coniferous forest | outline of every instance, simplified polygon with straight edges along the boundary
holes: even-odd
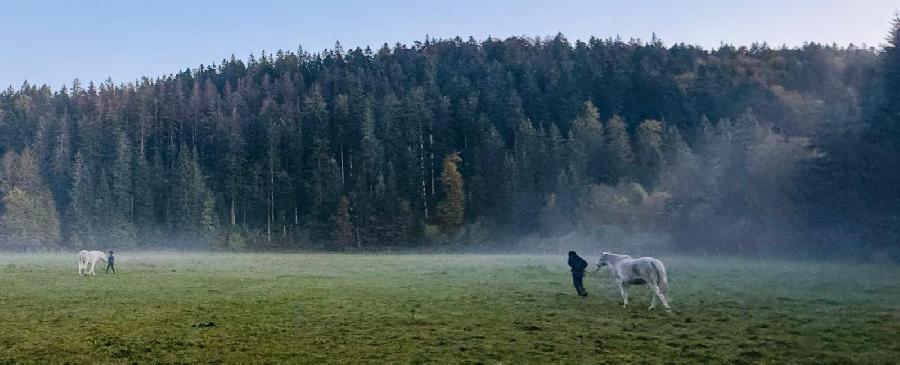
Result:
[[[488,246],[524,240],[551,242],[576,238],[600,243],[616,241],[690,252],[757,255],[812,252],[866,259],[900,259],[900,48],[900,22],[895,21],[885,48],[808,44],[798,48],[724,45],[714,50],[659,40],[592,39],[574,42],[563,37],[490,39],[430,39],[410,45],[347,49],[338,44],[326,52],[282,51],[220,62],[124,84],[75,82],[59,90],[27,83],[0,93],[0,248],[7,250],[49,250],[92,247],[257,250],[325,249],[330,250]]]

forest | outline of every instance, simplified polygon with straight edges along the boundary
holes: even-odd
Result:
[[[322,52],[282,51],[220,62],[126,83],[73,83],[58,89],[28,83],[0,92],[0,250],[36,251],[78,248],[257,250],[378,250],[386,248],[499,247],[522,241],[550,244],[575,237],[600,244],[613,241],[638,247],[713,254],[825,256],[900,261],[900,40],[900,20],[895,20],[883,47],[810,43],[792,48],[757,44],[706,49],[688,44],[613,38],[570,41],[562,34],[544,38],[430,39],[405,45],[344,49],[340,43]]]

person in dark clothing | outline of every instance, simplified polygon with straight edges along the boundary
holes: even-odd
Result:
[[[578,256],[575,251],[568,251],[568,264],[571,269],[574,286],[579,296],[586,297],[587,293],[583,286],[583,279],[585,270],[589,264],[585,260]]]
[[[107,259],[107,264],[106,273],[109,273],[110,269],[115,275],[115,269],[114,264],[115,266],[115,261],[114,252],[110,250]]]

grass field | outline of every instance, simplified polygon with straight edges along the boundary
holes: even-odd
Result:
[[[588,299],[576,298],[563,256],[252,254],[122,254],[118,255],[119,272],[85,280],[76,275],[75,254],[3,255],[0,264],[0,363],[173,362],[272,363],[626,363],[900,363],[900,266],[856,265],[826,263],[666,257],[674,315],[648,310],[649,296],[644,287],[633,287],[631,305],[624,309],[610,280],[604,275],[587,276]]]

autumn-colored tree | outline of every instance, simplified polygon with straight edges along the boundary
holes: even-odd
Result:
[[[2,216],[0,216],[0,247],[18,250],[30,250],[56,247],[60,242],[60,220],[52,194],[40,174],[38,163],[33,153],[29,149],[25,149],[21,155],[11,151],[2,158],[3,166],[0,170],[0,193],[2,193]]]
[[[49,196],[35,195],[17,187],[11,190],[2,198],[6,211],[0,219],[0,247],[30,250],[56,247],[60,240],[60,225],[54,202]]]
[[[458,169],[458,164],[462,161],[458,153],[453,153],[445,157],[443,164],[443,168],[441,178],[444,194],[444,198],[438,205],[438,214],[441,227],[446,232],[454,232],[463,224],[465,211],[465,198],[463,186],[463,178]]]

